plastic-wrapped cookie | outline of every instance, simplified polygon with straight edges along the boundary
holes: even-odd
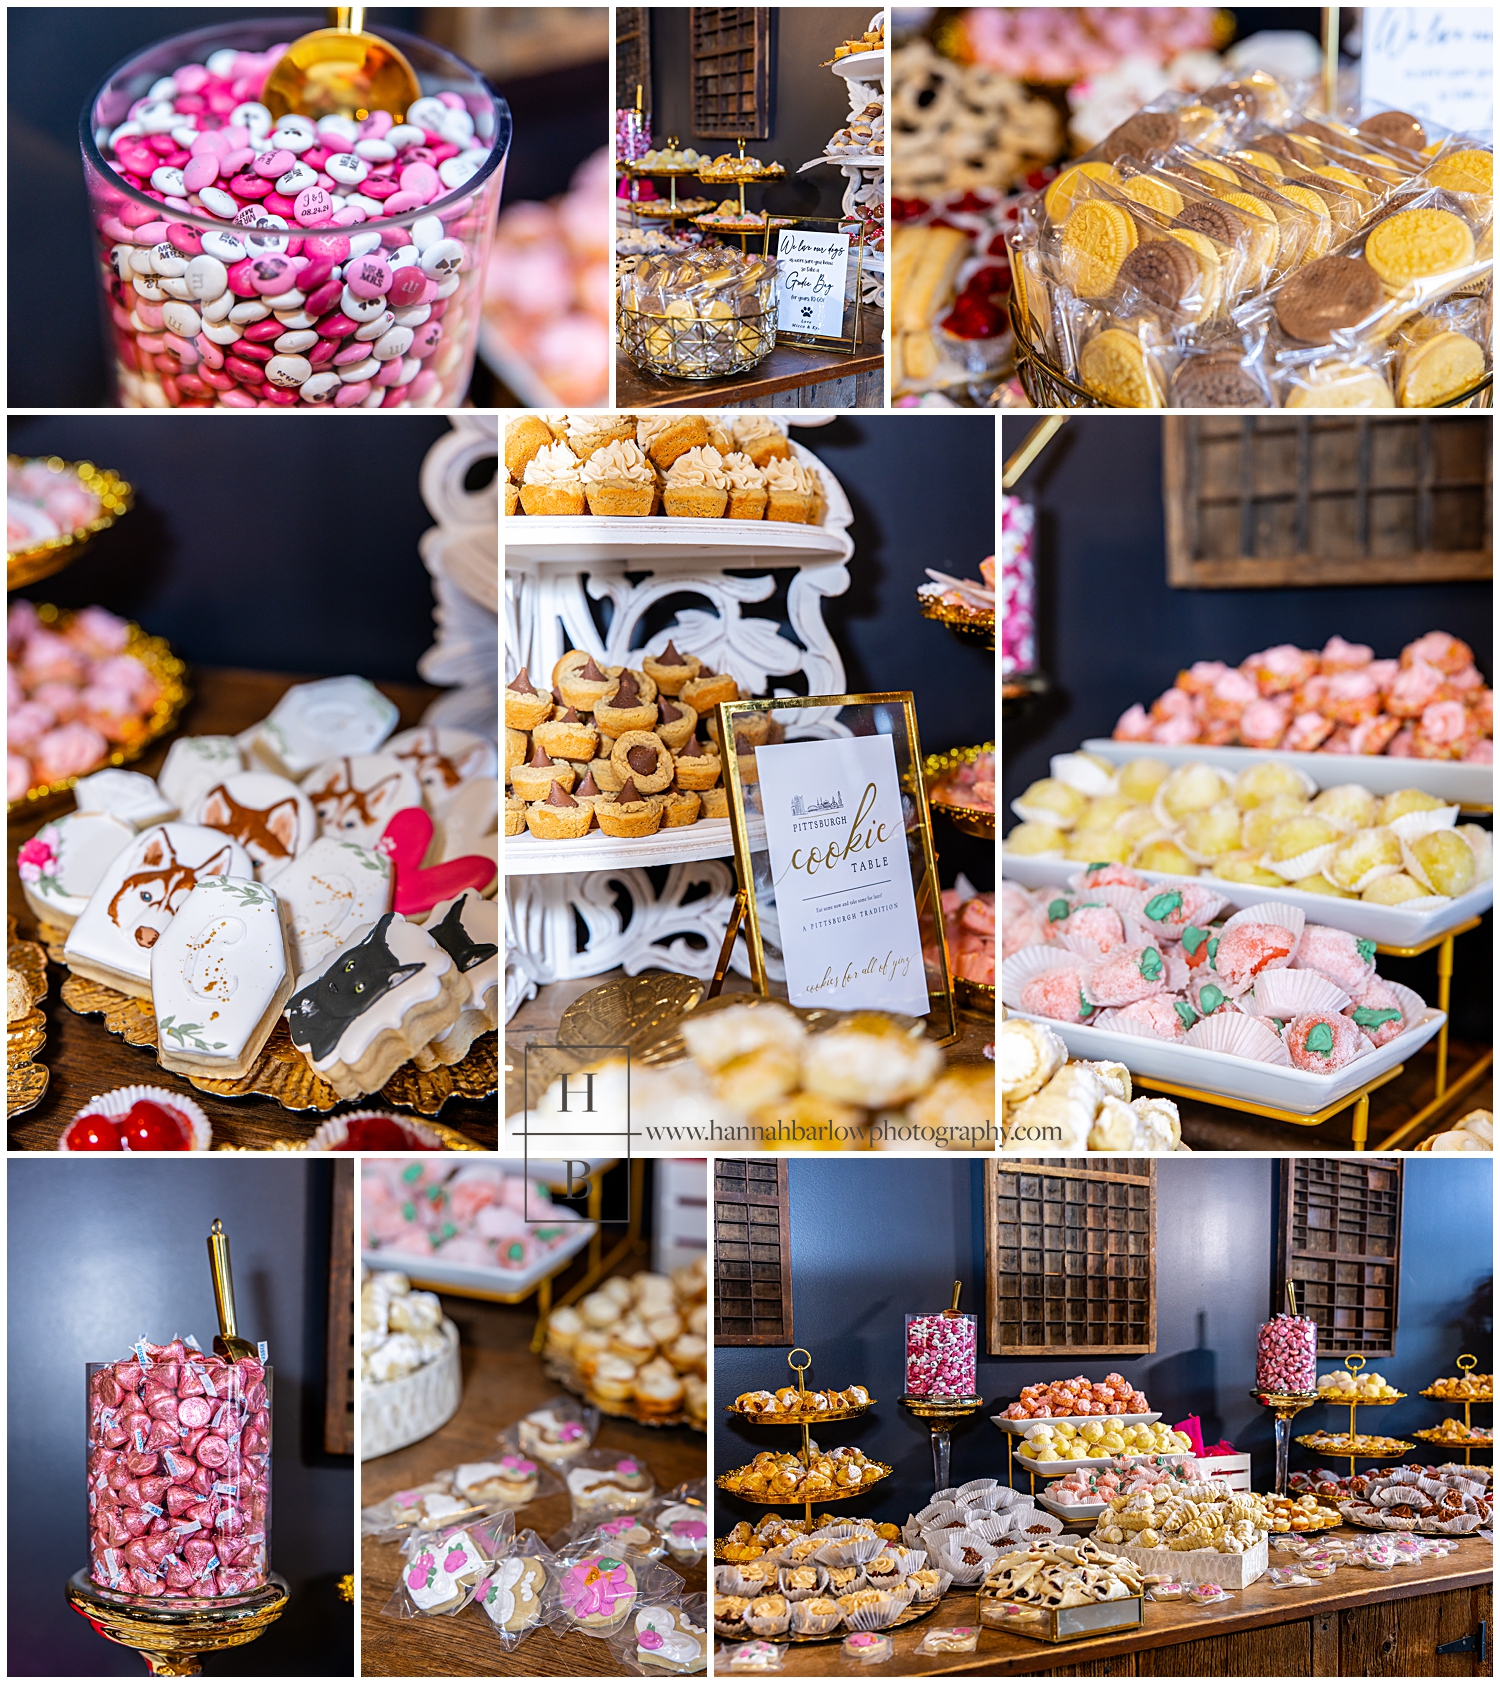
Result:
[[[512,1555],[501,1559],[489,1574],[476,1585],[475,1601],[500,1632],[518,1636],[539,1624],[542,1618],[547,1575],[545,1565],[536,1556]]]
[[[444,1539],[418,1539],[402,1575],[403,1583],[414,1604],[426,1615],[457,1611],[485,1571],[485,1559],[466,1532],[459,1531]]]

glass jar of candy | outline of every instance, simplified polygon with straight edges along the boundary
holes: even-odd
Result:
[[[87,1364],[87,1471],[90,1577],[99,1589],[124,1597],[148,1599],[223,1599],[259,1591],[269,1575],[272,1370],[253,1358],[234,1365],[177,1338],[162,1346],[142,1340],[127,1358]]]
[[[290,41],[319,21],[283,19],[219,23],[171,38],[117,66],[86,106],[79,124],[107,338],[113,349],[117,401],[125,407],[452,407],[461,402],[471,375],[480,322],[482,276],[495,223],[511,129],[509,111],[476,71],[440,47],[391,29],[379,32],[407,57],[422,92],[407,112],[370,112],[364,119],[284,117],[275,122],[260,100],[260,87]]]
[[[976,1397],[977,1317],[970,1314],[943,1313],[927,1315],[905,1315],[905,1396],[912,1398],[943,1398],[960,1399]]]

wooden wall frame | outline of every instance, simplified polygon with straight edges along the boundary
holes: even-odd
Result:
[[[1163,417],[1163,477],[1169,586],[1195,589],[1404,583],[1489,579],[1492,575],[1491,484],[1491,418],[1440,414],[1427,415],[1302,417],[1286,415]]]
[[[714,1341],[716,1346],[794,1346],[788,1166],[786,1159],[720,1159],[714,1162]]]
[[[990,1356],[1144,1355],[1156,1351],[1156,1160],[1105,1158],[1077,1166],[1052,1159],[1006,1159],[985,1163],[985,1252],[987,1347]]]
[[[690,8],[692,135],[702,138],[769,139],[771,106],[771,17],[769,8]]]
[[[334,1161],[331,1212],[324,1435],[324,1449],[328,1454],[354,1455],[354,1382],[355,1360],[354,1335],[355,1255],[354,1224],[354,1162]]]
[[[635,108],[638,87],[649,131],[650,115],[654,107],[653,98],[650,35],[650,9],[642,6],[620,6],[615,8],[616,103],[622,109]]]
[[[1404,1163],[1398,1158],[1321,1158],[1309,1157],[1281,1158],[1278,1196],[1275,1310],[1285,1311],[1287,1282],[1295,1284],[1298,1313],[1311,1317],[1319,1327],[1318,1356],[1340,1358],[1355,1354],[1376,1358],[1393,1357],[1398,1323]]]

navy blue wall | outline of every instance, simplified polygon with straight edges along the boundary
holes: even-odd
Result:
[[[211,1672],[248,1676],[349,1676],[353,1667],[352,1606],[337,1598],[337,1579],[354,1568],[352,1459],[322,1452],[322,1424],[332,1165],[219,1157],[177,1163],[158,1159],[11,1163],[8,1183],[9,1675],[14,1676],[140,1676],[139,1656],[98,1637],[64,1600],[65,1581],[87,1562],[85,1363],[121,1357],[142,1334],[155,1343],[192,1332],[206,1350],[218,1328],[205,1243],[213,1217],[222,1216],[230,1233],[240,1331],[253,1341],[266,1340],[275,1377],[271,1565],[292,1587],[289,1608],[261,1640],[213,1658]]]
[[[854,1444],[897,1470],[867,1505],[876,1518],[902,1521],[926,1500],[933,1486],[927,1429],[902,1411],[904,1314],[944,1308],[955,1278],[963,1283],[962,1307],[981,1316],[979,1387],[991,1407],[953,1432],[952,1480],[1005,1476],[1005,1439],[986,1417],[1014,1399],[1025,1384],[1117,1369],[1142,1390],[1170,1424],[1198,1413],[1209,1444],[1222,1437],[1253,1456],[1256,1485],[1267,1490],[1274,1472],[1271,1418],[1252,1401],[1257,1327],[1272,1313],[1276,1159],[1162,1159],[1158,1166],[1157,1352],[1140,1358],[989,1358],[984,1355],[983,1165],[977,1162],[794,1159],[790,1166],[794,1333],[816,1359],[808,1383],[839,1388],[861,1382],[880,1402],[865,1418],[828,1428],[823,1444]],[[1486,1319],[1491,1265],[1490,1164],[1413,1158],[1407,1161],[1400,1322],[1396,1358],[1371,1365],[1412,1394],[1451,1367],[1459,1350],[1474,1349],[1487,1369],[1489,1328],[1465,1320],[1481,1286]],[[782,1349],[733,1347],[715,1350],[716,1387],[722,1404],[744,1391],[795,1383]],[[794,1446],[792,1432],[741,1427],[723,1415],[716,1430],[715,1471],[740,1465],[759,1450]],[[1372,1432],[1435,1423],[1446,1410],[1416,1396],[1369,1417]],[[1317,1409],[1303,1421],[1338,1431],[1340,1415]],[[722,1496],[724,1516],[764,1513]],[[1295,1449],[1296,1466],[1317,1460]]]

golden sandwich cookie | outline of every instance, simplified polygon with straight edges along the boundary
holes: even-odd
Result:
[[[1075,292],[1082,298],[1103,298],[1113,288],[1123,258],[1136,246],[1139,237],[1133,219],[1119,206],[1099,200],[1078,204],[1063,227],[1060,239],[1060,260]]]
[[[1050,183],[1045,192],[1043,202],[1046,215],[1055,226],[1065,222],[1073,210],[1077,196],[1087,180],[1094,180],[1106,184],[1116,184],[1118,177],[1113,165],[1101,161],[1089,160],[1065,169]]]
[[[1098,334],[1085,345],[1079,359],[1079,370],[1082,381],[1093,392],[1119,407],[1156,408],[1163,406],[1163,396],[1138,337],[1124,329],[1110,328]]]
[[[1184,207],[1181,193],[1167,183],[1149,175],[1138,175],[1121,182],[1120,191],[1133,202],[1156,211],[1169,218],[1178,216]]]
[[[1460,394],[1479,381],[1484,373],[1485,361],[1483,348],[1474,340],[1463,334],[1449,331],[1436,334],[1414,347],[1403,358],[1398,386],[1399,403],[1403,407],[1435,407]]]
[[[1388,382],[1373,369],[1350,363],[1339,361],[1321,364],[1308,371],[1305,384],[1294,386],[1286,398],[1286,408],[1340,408],[1359,409],[1396,407]]]
[[[1493,158],[1490,152],[1477,149],[1464,149],[1448,154],[1429,168],[1427,178],[1432,184],[1451,192],[1479,195],[1490,197],[1493,190]]]
[[[1388,287],[1398,290],[1412,282],[1460,269],[1475,259],[1474,235],[1467,222],[1453,213],[1430,207],[1420,207],[1396,213],[1376,225],[1365,242],[1364,259]]]

